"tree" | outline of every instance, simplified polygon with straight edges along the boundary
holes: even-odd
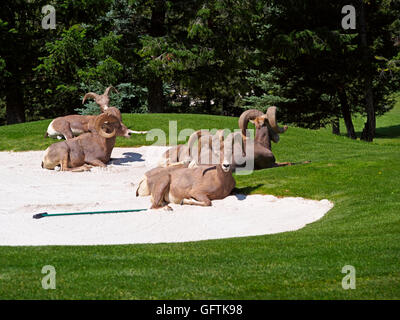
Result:
[[[312,1],[303,2],[293,1],[268,1],[265,8],[264,23],[269,26],[260,35],[264,42],[258,47],[264,56],[270,57],[268,63],[261,64],[259,70],[266,74],[272,67],[280,69],[279,77],[274,80],[282,89],[280,94],[285,98],[291,99],[290,102],[281,102],[280,107],[284,121],[294,122],[303,126],[314,128],[330,124],[339,117],[345,120],[347,135],[352,138],[356,138],[351,118],[352,113],[366,114],[372,127],[374,126],[371,110],[371,102],[373,101],[374,114],[381,114],[391,108],[393,104],[388,95],[393,89],[393,83],[379,77],[373,55],[383,51],[391,50],[388,28],[395,18],[389,10],[381,9],[385,6],[381,0],[367,9],[367,16],[374,31],[370,35],[367,56],[365,46],[363,49],[364,35],[360,30],[346,31],[341,28],[341,8],[349,3],[345,1],[330,2]]]
[[[376,117],[390,109],[393,104],[388,95],[398,86],[398,76],[387,77],[385,69],[395,74],[399,57],[392,40],[395,35],[399,36],[399,1],[385,0],[369,2],[351,1],[357,9],[357,30],[342,30],[342,6],[352,4],[345,0],[335,1],[220,0],[178,1],[156,0],[61,0],[56,3],[57,25],[55,30],[42,30],[40,24],[42,1],[6,1],[0,22],[1,41],[0,54],[0,118],[6,105],[9,122],[48,118],[76,112],[86,113],[96,112],[95,104],[89,103],[82,107],[81,98],[86,91],[103,91],[106,86],[113,85],[119,89],[121,95],[113,95],[111,102],[125,112],[183,112],[238,115],[246,108],[266,109],[271,104],[278,105],[280,120],[312,129],[335,124],[334,132],[339,133],[339,119],[343,119],[349,138],[357,138],[351,117],[357,113],[368,118],[361,138],[372,141]]]
[[[3,2],[0,18],[0,59],[2,62],[2,76],[0,80],[0,94],[5,96],[6,108],[6,120],[7,124],[19,123],[25,121],[26,103],[25,95],[29,88],[29,83],[32,78],[32,68],[38,53],[40,47],[44,42],[45,36],[39,32],[40,26],[40,21],[36,21],[37,17],[41,16],[40,10],[42,5],[44,5],[44,1],[37,1],[35,4],[21,0]]]

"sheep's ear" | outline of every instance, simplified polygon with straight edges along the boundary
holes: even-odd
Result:
[[[249,121],[254,124],[255,124],[256,120],[255,122],[255,119],[250,119]]]

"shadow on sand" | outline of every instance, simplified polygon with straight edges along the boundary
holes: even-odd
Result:
[[[110,164],[116,165],[120,165],[122,166],[127,163],[136,162],[141,162],[145,161],[142,157],[143,155],[138,153],[132,152],[125,152],[127,153],[123,153],[124,158],[113,158],[110,160]]]

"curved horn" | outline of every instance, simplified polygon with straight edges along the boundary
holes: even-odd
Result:
[[[229,134],[226,138],[224,142],[224,159],[228,160],[228,162],[232,164],[233,153],[235,140],[236,141],[240,139],[240,140],[242,143],[242,149],[243,147],[243,140],[242,133],[238,131],[237,131]],[[246,154],[243,152],[245,152],[243,148],[242,150],[243,154]]]
[[[268,108],[266,113],[268,121],[272,129],[275,133],[284,133],[288,128],[289,127],[285,126],[283,128],[278,126],[276,119],[276,107],[274,106],[269,108]]]
[[[110,86],[106,88],[103,94],[104,95],[109,96],[109,92],[111,88],[112,89],[117,93],[119,93],[117,89],[116,89],[112,86]]]
[[[220,145],[220,149],[223,144],[225,137],[224,138],[225,130],[223,129],[221,129],[216,132],[216,136],[218,136],[218,138]]]
[[[83,105],[84,103],[87,98],[91,98],[95,100],[97,100],[99,97],[99,95],[93,92],[89,92],[88,94],[87,92],[83,98],[82,103]]]
[[[106,122],[110,122],[111,124],[118,121],[119,120],[115,117],[111,115],[105,114],[103,113],[96,118],[95,123],[95,129],[102,137],[107,138],[111,138],[115,136],[116,134],[116,130],[114,127],[113,130],[111,133],[107,133],[102,127]]]
[[[204,136],[209,136],[209,138],[207,142],[209,145],[209,147],[212,143],[211,138],[212,137],[209,131],[207,130],[199,130],[195,132],[189,137],[188,143],[189,155],[191,158],[192,156],[191,154],[193,146],[196,141],[198,141],[198,151],[197,155],[198,159],[199,161],[201,149],[202,148],[201,143],[201,137]]]
[[[260,111],[255,109],[251,109],[242,113],[239,119],[239,128],[241,129],[243,137],[246,137],[246,132],[249,120],[252,120],[260,116],[265,115]]]

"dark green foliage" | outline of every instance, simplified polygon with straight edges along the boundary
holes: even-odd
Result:
[[[220,0],[205,1],[127,0],[86,0],[57,2],[57,28],[53,30],[42,30],[40,24],[42,1],[6,1],[0,17],[0,122],[4,124],[6,114],[9,123],[27,120],[50,118],[75,112],[90,113],[97,111],[94,104],[81,105],[82,96],[89,91],[100,93],[109,85],[119,88],[121,93],[113,97],[112,102],[124,112],[180,112],[238,115],[246,108],[256,108],[264,110],[273,103],[279,107],[281,120],[310,128],[322,127],[339,118],[344,118],[349,136],[356,137],[352,133],[352,116],[358,114],[371,116],[371,107],[377,116],[394,107],[389,95],[399,88],[398,62],[400,58],[398,48],[393,45],[400,32],[400,4],[391,0],[368,2],[359,0],[349,1],[304,1],[248,0],[242,1]],[[357,30],[342,30],[342,6],[353,4],[357,11]],[[361,3],[365,11],[366,43],[363,39],[361,12]],[[9,104],[8,113],[3,110]]]

